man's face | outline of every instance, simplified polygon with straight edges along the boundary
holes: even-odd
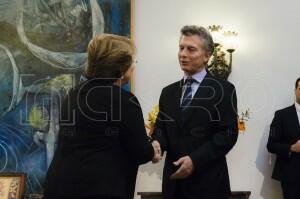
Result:
[[[203,49],[204,45],[203,41],[199,36],[195,35],[188,36],[182,35],[179,42],[179,48],[178,57],[181,68],[187,75],[192,75],[200,71],[204,68],[210,57],[210,54]]]
[[[295,90],[295,95],[297,103],[300,104],[300,82],[298,82],[297,87]]]

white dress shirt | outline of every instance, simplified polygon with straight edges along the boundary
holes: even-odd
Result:
[[[192,96],[193,98],[195,94],[204,78],[208,72],[204,69],[199,72],[191,76],[194,80],[197,80],[193,82],[191,86],[192,90]],[[186,89],[186,84],[184,85],[183,86],[181,98],[181,102],[183,97],[183,96]],[[184,83],[188,77],[185,73],[184,77]]]

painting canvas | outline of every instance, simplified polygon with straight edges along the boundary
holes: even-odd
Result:
[[[0,172],[27,172],[27,193],[42,193],[42,186],[46,171],[52,159],[56,144],[59,127],[58,122],[60,111],[60,103],[70,89],[79,82],[87,59],[86,49],[89,41],[94,35],[104,33],[112,33],[126,36],[130,36],[132,25],[132,0],[4,0],[0,0],[0,121]]]

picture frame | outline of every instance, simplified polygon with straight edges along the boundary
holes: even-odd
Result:
[[[26,179],[26,174],[24,173],[0,173],[0,199],[22,199],[24,198]]]
[[[134,20],[135,14],[134,16],[135,6],[135,0],[130,0],[130,37],[134,42],[135,38],[134,31],[134,26],[135,22]],[[130,81],[129,86],[130,86],[129,88],[132,93],[136,92],[135,91],[135,83],[134,85],[135,77],[135,71],[134,74]]]

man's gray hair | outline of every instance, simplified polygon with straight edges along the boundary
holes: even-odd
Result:
[[[204,50],[210,53],[210,55],[212,55],[214,51],[214,43],[211,35],[209,31],[205,28],[201,26],[191,25],[185,25],[181,30],[181,34],[185,36],[198,35],[202,40],[203,38],[204,44]]]

